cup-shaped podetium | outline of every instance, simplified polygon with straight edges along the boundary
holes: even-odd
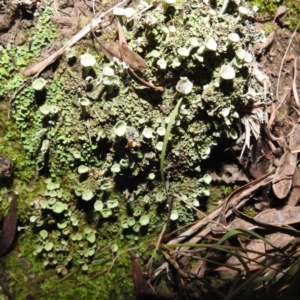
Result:
[[[220,78],[223,80],[230,80],[234,79],[236,74],[234,68],[229,65],[222,65],[220,71]]]
[[[103,83],[107,88],[108,86],[108,92],[110,95],[113,91],[114,87],[116,87],[120,85],[120,80],[118,76],[116,75],[112,75],[110,76],[105,76],[103,79]]]
[[[116,135],[120,137],[124,136],[127,130],[127,125],[125,121],[119,121],[114,125],[113,130]]]
[[[81,114],[83,118],[86,117],[87,113],[86,107],[87,108],[91,104],[90,100],[84,97],[78,99],[78,104],[80,105],[81,109]]]
[[[33,81],[32,86],[33,89],[38,92],[43,91],[45,87],[47,82],[46,81],[45,79],[41,78],[37,78],[37,79]]]
[[[88,53],[86,53],[80,56],[80,62],[83,68],[83,77],[86,77],[90,71],[94,66],[96,64],[96,60],[94,56]]]
[[[185,95],[187,95],[191,93],[193,87],[193,83],[186,77],[181,77],[176,86],[176,89],[178,93]]]

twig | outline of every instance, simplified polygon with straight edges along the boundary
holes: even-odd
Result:
[[[291,44],[300,25],[300,21],[294,31],[290,41],[283,57],[281,63],[279,72],[278,77],[277,83],[276,94],[277,100],[279,97],[279,91],[281,75],[284,62],[286,56],[288,51],[289,51]]]
[[[292,88],[294,97],[297,107],[300,107],[299,97],[298,95],[296,83],[297,75],[297,61],[298,57],[296,56],[294,59],[294,66],[293,64],[294,71],[292,84]]]
[[[278,110],[285,101],[288,95],[290,94],[291,90],[289,87],[288,90],[283,97],[283,98],[276,108],[276,112]]]

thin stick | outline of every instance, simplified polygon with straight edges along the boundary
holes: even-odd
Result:
[[[278,100],[279,97],[279,91],[281,75],[284,62],[286,56],[288,51],[289,51],[291,44],[300,25],[300,21],[294,31],[290,41],[284,55],[282,59],[280,68],[278,76],[276,92],[276,96]]]
[[[297,61],[298,57],[296,56],[294,59],[294,66],[293,64],[294,71],[292,84],[292,88],[294,97],[297,107],[300,107],[299,97],[298,95],[296,83],[297,75]]]

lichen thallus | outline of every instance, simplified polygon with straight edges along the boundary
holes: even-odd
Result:
[[[155,86],[141,78],[133,71],[144,69],[148,67],[147,63],[139,55],[129,48],[121,25],[118,20],[118,34],[119,42],[100,42],[96,36],[93,27],[92,20],[91,23],[91,31],[95,39],[100,46],[103,50],[107,58],[111,60],[115,57],[126,63],[129,67],[127,70],[130,76],[138,83],[143,85],[154,89],[161,92],[164,90],[163,87]]]

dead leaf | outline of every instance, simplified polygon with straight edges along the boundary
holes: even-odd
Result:
[[[284,206],[280,210],[274,209],[265,210],[257,215],[253,219],[257,221],[265,224],[276,225],[289,225],[297,223],[300,223],[300,207]],[[237,219],[232,222],[226,227],[229,230],[240,228],[253,229],[260,227],[251,223],[241,219]]]
[[[279,6],[274,17],[273,22],[274,22],[279,18],[281,17],[286,13],[287,9],[285,5],[281,5],[283,6]]]
[[[256,55],[262,55],[266,50],[272,43],[275,35],[275,32],[271,32],[267,37],[265,42],[263,43],[258,43],[253,46],[253,50]],[[269,81],[269,76],[267,80]]]
[[[139,56],[139,55],[129,48],[121,25],[119,21],[118,22],[118,29],[119,45],[120,49],[121,59],[122,60],[126,63],[134,70],[138,70],[148,68],[148,66],[144,59]]]
[[[134,80],[142,85],[152,88],[158,91],[163,92],[164,88],[159,86],[155,86],[141,78],[133,70],[139,70],[143,69],[148,68],[147,63],[139,55],[129,48],[122,28],[120,22],[118,22],[118,26],[119,42],[99,42],[94,32],[92,26],[92,34],[103,50],[107,58],[111,60],[115,57],[126,63],[130,67],[127,71]]]
[[[297,202],[298,203],[300,195],[300,175],[299,164],[295,169],[295,170],[292,182],[292,190],[290,195],[289,198],[287,205],[290,206],[296,206]]]
[[[262,138],[258,138],[260,139],[255,140],[251,150],[251,155],[253,162],[251,165],[250,170],[250,174],[256,179],[270,172],[273,162],[273,157],[272,152],[269,146],[266,141],[265,142]]]
[[[237,253],[244,261],[247,265],[250,270],[254,270],[260,268],[266,258],[264,254],[265,254],[265,243],[258,239],[253,239],[246,245],[245,249],[249,251],[238,251]],[[236,269],[243,270],[244,274],[244,268],[237,256],[233,255],[227,259],[224,267],[219,267],[213,270],[219,272],[219,276],[232,276],[236,275],[237,271]],[[258,252],[260,253],[256,253],[250,252],[250,251],[254,251]]]
[[[291,130],[290,137],[289,146],[291,153],[296,153],[300,152],[300,124],[295,124],[293,127],[292,132]]]
[[[144,60],[136,53],[132,50],[126,45],[122,43],[121,49],[118,42],[100,42],[101,48],[102,46],[103,51],[108,59],[111,60],[115,57],[122,61],[124,61],[128,66],[134,70],[139,70],[147,68],[148,66]]]
[[[205,274],[206,266],[206,262],[203,261],[205,260],[201,260],[199,259],[196,263],[194,267],[190,270],[191,274],[193,274],[199,278],[203,278]]]
[[[288,234],[285,234],[280,232],[276,232],[276,233],[269,234],[264,237],[274,246],[273,248],[270,244],[266,244],[266,251],[274,250],[274,247],[282,249],[286,247],[291,241],[295,239],[295,237]]]
[[[146,62],[136,53],[127,46],[128,45],[122,44],[121,48],[120,48],[123,61],[127,63],[133,70],[138,70],[148,68],[148,66]]]
[[[273,179],[272,182],[273,183],[272,188],[274,193],[277,197],[277,198],[281,199],[285,198],[288,194],[290,190],[292,183],[292,177],[295,171],[296,164],[297,160],[297,156],[295,153],[287,152],[282,155],[280,162]]]
[[[265,254],[266,248],[265,249],[265,244],[262,240],[258,239],[253,239],[255,240],[251,240],[249,244],[246,247],[246,249],[254,251],[259,253],[250,252],[250,251],[246,253],[249,260],[249,263],[251,267],[256,267],[254,268],[261,267],[261,264],[265,261],[266,257],[262,254]]]

